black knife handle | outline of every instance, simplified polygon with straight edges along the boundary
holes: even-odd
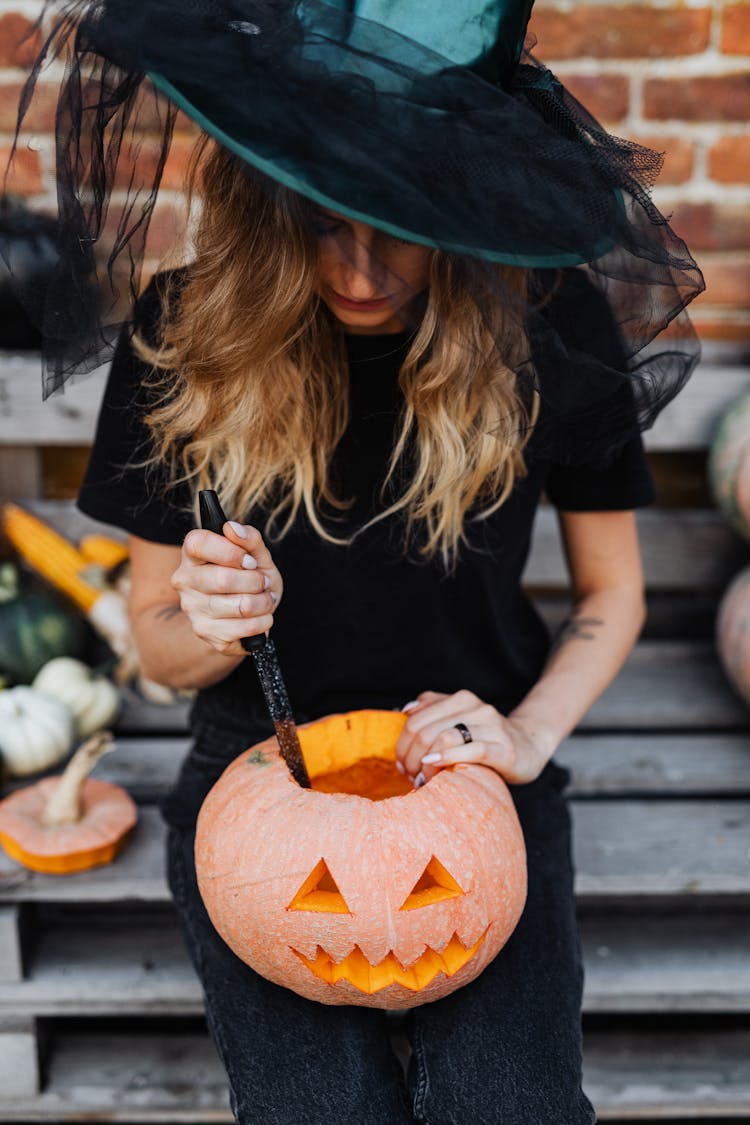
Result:
[[[228,520],[221,507],[216,491],[207,489],[199,491],[199,503],[201,524],[202,528],[223,536],[223,526]],[[249,653],[256,653],[266,648],[267,638],[263,633],[242,638],[241,643],[244,650]]]

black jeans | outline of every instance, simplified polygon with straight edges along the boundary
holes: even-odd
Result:
[[[525,837],[528,859],[528,898],[518,926],[503,949],[477,979],[443,999],[410,1010],[403,1024],[413,1048],[407,1080],[390,1043],[391,1018],[378,1009],[318,1004],[265,980],[238,959],[213,929],[198,892],[193,861],[194,818],[203,797],[224,766],[194,747],[184,765],[181,780],[163,808],[168,822],[168,876],[189,951],[203,985],[209,1029],[228,1073],[233,1113],[242,1125],[414,1125],[591,1125],[597,1118],[581,1087],[582,1050],[581,1013],[583,970],[574,903],[570,813],[563,792],[570,773],[553,762],[529,785],[510,787]]]

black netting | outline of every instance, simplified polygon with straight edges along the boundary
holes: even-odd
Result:
[[[513,362],[523,385],[541,390],[545,409],[539,426],[549,425],[560,459],[574,461],[604,456],[653,420],[694,369],[700,349],[684,308],[704,286],[697,264],[648,196],[662,159],[650,150],[608,134],[530,53],[488,81],[487,58],[473,70],[351,11],[317,0],[148,0],[47,0],[45,15],[57,21],[23,91],[19,128],[47,56],[66,57],[57,121],[58,262],[45,286],[20,294],[44,332],[44,397],[108,359],[140,286],[145,243],[179,107],[246,165],[248,175],[274,192],[279,182],[318,204],[374,226],[385,235],[440,248],[454,257],[456,276],[494,326],[493,304],[519,302],[497,265],[523,266],[532,272],[528,301],[518,310],[534,346]],[[594,352],[576,326],[576,307],[584,291],[596,293],[600,318],[610,324],[618,346]],[[379,258],[375,241],[364,250],[347,234],[338,248],[362,269],[365,258],[382,294],[404,287]],[[409,308],[415,321],[425,304],[417,299]],[[138,157],[147,142],[148,159]]]

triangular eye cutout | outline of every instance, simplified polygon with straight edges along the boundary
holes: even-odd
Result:
[[[464,891],[446,869],[433,855],[423,873],[402,905],[399,909],[406,910],[418,908],[443,900],[463,895]]]
[[[339,913],[351,913],[325,861],[321,859],[297,892],[287,909]]]

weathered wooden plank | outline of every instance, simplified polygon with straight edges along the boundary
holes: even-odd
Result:
[[[166,901],[168,896],[164,870],[164,846],[165,828],[157,809],[145,807],[140,810],[138,823],[128,845],[114,864],[69,876],[42,875],[25,869],[0,851],[0,902],[8,903],[21,901],[66,902]]]
[[[750,1012],[750,913],[686,913],[632,914],[581,914],[579,921],[585,973],[583,1007],[586,1013],[621,1012]],[[90,913],[72,924],[39,930],[25,981],[0,983],[0,1014],[32,1016],[197,1016],[203,1012],[203,997],[172,912],[158,908],[151,918],[121,916],[113,927],[100,914]]]
[[[198,1031],[187,1033],[154,1032],[144,1028],[137,1032],[114,1032],[104,1035],[84,1030],[65,1030],[54,1035],[43,1092],[33,1098],[11,1098],[0,1093],[0,1121],[42,1121],[53,1123],[68,1121],[111,1122],[195,1123],[232,1122],[225,1072],[207,1035]]]
[[[601,898],[636,902],[654,897],[747,896],[750,892],[750,800],[634,800],[584,799],[570,801],[574,825],[574,860],[577,873],[576,891],[581,901],[591,905]],[[0,902],[71,902],[168,901],[163,862],[164,827],[156,808],[143,807],[133,840],[113,865],[67,877],[46,876],[27,871],[5,856],[0,857]]]
[[[164,736],[171,734],[184,737],[188,729],[188,718],[190,701],[186,700],[167,705],[156,704],[145,700],[130,688],[122,692],[122,707],[116,724],[113,729],[121,736],[150,734]]]
[[[750,733],[694,735],[688,732],[673,735],[639,732],[634,735],[604,735],[590,734],[571,736],[556,752],[554,760],[572,771],[571,783],[566,791],[569,796],[597,795],[649,794],[662,797],[683,795],[734,796],[750,795]]]
[[[646,641],[638,644],[614,682],[591,708],[580,725],[580,730],[707,730],[747,729],[750,713],[728,683],[712,643]]]
[[[680,913],[671,910],[657,913],[641,911],[626,914],[582,912],[578,917],[585,972],[584,987],[584,1011],[589,1012],[750,1012],[750,910],[726,914],[719,911]]]
[[[0,501],[6,499],[27,500],[40,497],[42,493],[42,469],[40,453],[36,448],[15,446],[5,447],[0,446]]]
[[[35,1019],[13,1014],[0,1019],[0,1097],[9,1099],[33,1096],[39,1091],[40,1078],[39,1055]]]
[[[642,509],[637,516],[647,586],[652,592],[681,591],[721,592],[739,569],[750,563],[750,548],[727,525],[721,514],[716,510],[674,509]],[[556,512],[544,504],[538,511],[531,553],[524,577],[526,586],[535,589],[567,589],[568,575],[561,546]],[[121,530],[89,519],[75,508],[72,501],[29,501],[30,508],[74,540],[97,528],[121,539],[127,538]]]
[[[22,914],[24,909],[21,905],[14,904],[0,906],[0,985],[4,982],[15,982],[23,979],[23,943],[21,929]]]
[[[713,731],[747,729],[750,724],[750,712],[729,685],[711,642],[687,642],[654,640],[639,642],[615,681],[584,717],[579,729],[613,732],[619,730],[684,730],[690,732],[709,729]],[[180,733],[186,731],[188,703],[164,707],[127,698],[116,730],[121,734],[160,733]]]
[[[581,800],[571,802],[574,821],[574,859],[577,872],[576,889],[580,901],[594,901],[599,896],[637,899],[663,895],[680,897],[746,894],[750,891],[750,802],[737,800]]]
[[[0,442],[69,445],[87,444],[92,440],[97,415],[106,377],[106,367],[99,369],[75,384],[68,385],[63,394],[53,396],[43,403],[41,399],[41,363],[36,354],[0,353],[2,396],[0,400]],[[722,414],[740,395],[750,390],[750,367],[738,351],[724,357],[707,355],[683,391],[664,411],[651,431],[645,434],[646,447],[653,450],[702,449],[709,443]]]
[[[108,368],[102,367],[77,382],[68,384],[63,392],[42,401],[42,373],[40,357],[33,353],[23,354],[2,352],[0,356],[0,444],[71,445],[84,445],[92,441]]]
[[[583,1088],[596,1107],[599,1120],[642,1120],[649,1117],[681,1122],[703,1118],[745,1118],[750,1110],[750,1032],[711,1027],[702,1033],[672,1030],[631,1033],[619,1031],[585,1033]]]
[[[569,797],[586,795],[727,796],[750,795],[750,732],[731,734],[695,734],[688,731],[678,734],[639,732],[635,734],[606,734],[586,733],[570,736],[556,752],[555,761],[571,770],[571,782],[566,792]],[[160,802],[173,785],[191,741],[188,736],[174,737],[146,735],[142,737],[117,737],[114,753],[102,759],[95,769],[98,777],[126,787],[140,804]],[[22,778],[8,786],[8,790],[28,784]]]
[[[90,1031],[65,1029],[55,1036],[45,1090],[35,1097],[0,1099],[0,1120],[54,1122],[92,1120],[99,1122],[200,1123],[231,1122],[225,1074],[207,1035],[196,1032],[111,1032],[105,1035]],[[651,1120],[694,1121],[702,1117],[746,1118],[750,1101],[750,1032],[713,1028],[702,1033],[670,1030],[634,1034],[588,1030],[584,1038],[584,1089],[602,1121]]]
[[[750,549],[727,525],[722,515],[715,510],[646,508],[636,512],[646,585],[650,592],[678,592],[684,590],[720,593],[739,570],[750,563]],[[543,506],[538,510],[531,552],[524,576],[525,585],[534,589],[564,589],[569,584],[561,543],[556,512],[550,506]]]

